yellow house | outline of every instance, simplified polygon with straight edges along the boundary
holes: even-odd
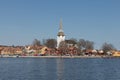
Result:
[[[113,54],[111,55],[114,57],[120,57],[120,51],[112,51]]]

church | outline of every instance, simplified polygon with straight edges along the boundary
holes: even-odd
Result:
[[[62,21],[60,21],[59,30],[59,31],[57,35],[57,48],[61,47],[60,46],[60,44],[62,41],[66,41],[64,42],[66,43],[68,47],[75,46],[73,47],[78,47],[76,42],[72,40],[65,40],[66,37],[64,33],[63,28]]]

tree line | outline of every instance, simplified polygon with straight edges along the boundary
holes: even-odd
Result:
[[[73,38],[66,40],[60,43],[60,49],[61,47],[65,48],[69,45],[67,44],[73,44],[73,46],[75,46],[80,50],[87,50],[92,49],[93,51],[94,47],[94,44],[96,44],[92,41],[87,40],[83,39],[80,39],[78,40],[74,38]],[[34,39],[32,45],[35,46],[42,46],[43,45],[48,47],[49,48],[56,48],[57,43],[56,39],[44,39],[41,41],[37,39]],[[113,44],[105,42],[106,43],[103,43],[100,49],[106,52],[112,50],[116,50],[116,49],[113,45]]]

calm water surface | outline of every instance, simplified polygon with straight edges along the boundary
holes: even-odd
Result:
[[[104,58],[84,59],[76,59],[72,58],[68,59],[53,58],[0,58],[0,80],[120,80],[120,58]]]

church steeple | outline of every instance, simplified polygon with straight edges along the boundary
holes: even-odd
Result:
[[[62,21],[63,20],[60,20],[59,31],[57,35],[57,48],[59,48],[60,43],[63,41],[65,41],[65,35],[62,28],[63,28]]]
[[[63,28],[62,21],[61,19],[60,22],[59,29],[58,36],[65,36],[62,28]]]
[[[62,30],[62,20],[60,20],[60,26],[59,30]]]

